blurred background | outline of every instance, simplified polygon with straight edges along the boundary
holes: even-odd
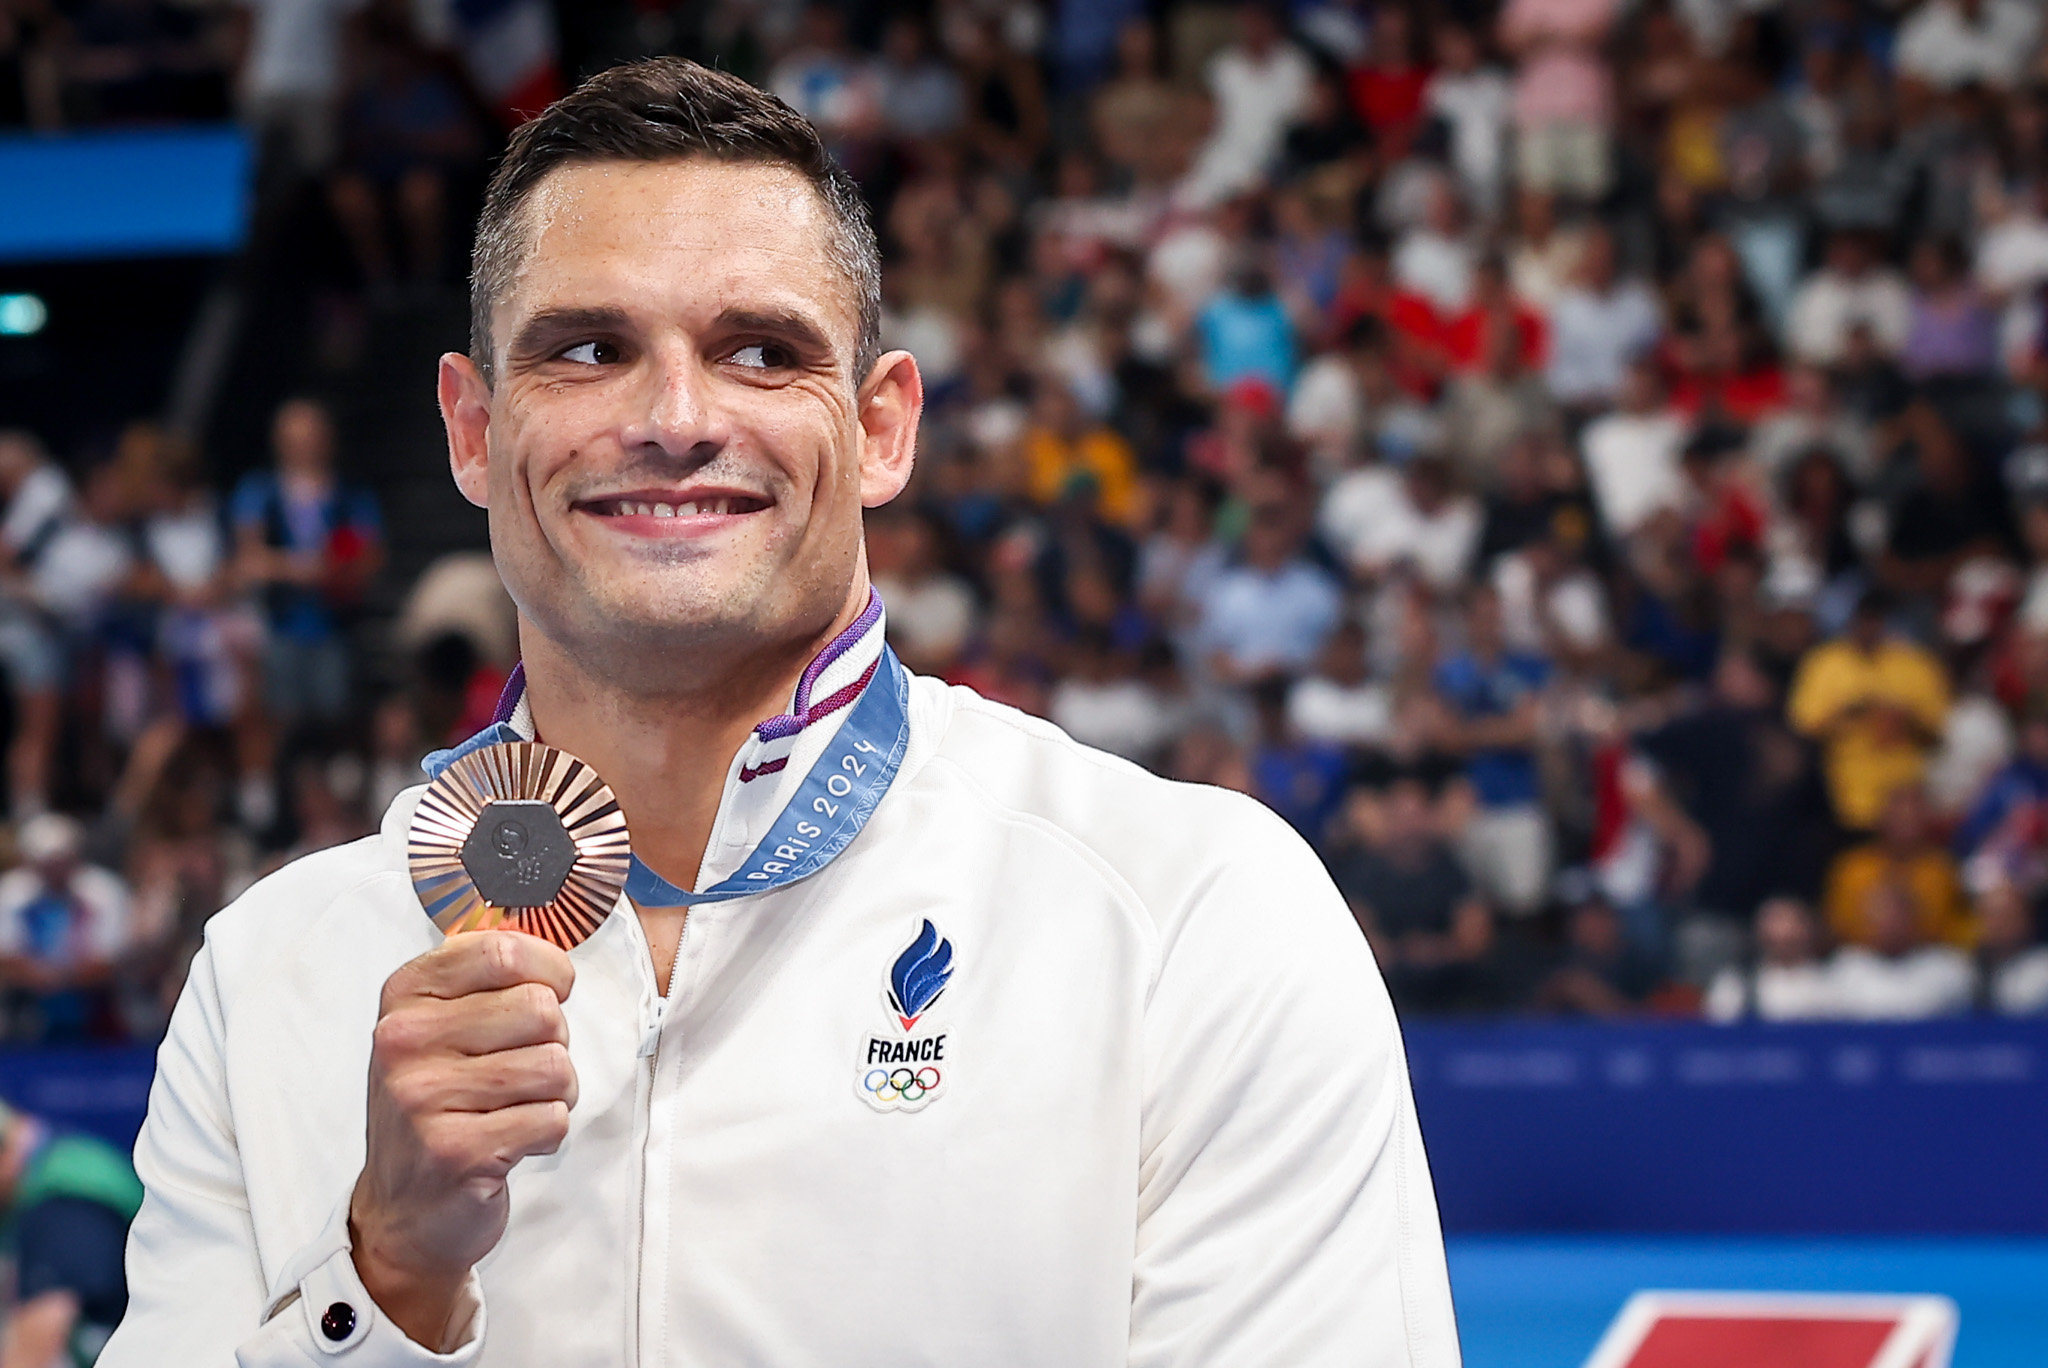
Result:
[[[0,855],[0,1094],[125,1144],[139,1122],[158,1035],[206,918],[263,873],[307,850],[367,834],[425,754],[483,726],[517,649],[480,514],[453,491],[433,401],[434,357],[466,345],[466,247],[484,181],[508,130],[584,74],[644,54],[679,53],[740,72],[809,115],[868,193],[885,252],[885,343],[917,354],[929,389],[917,478],[869,523],[871,559],[902,658],[1165,774],[1256,794],[1317,847],[1372,942],[1404,1019],[1474,1368],[1580,1363],[1629,1291],[1660,1286],[1948,1293],[1962,1305],[1960,1365],[2048,1361],[2048,944],[2048,187],[2048,25],[2032,0],[1304,0],[1266,5],[1107,0],[573,0],[0,0]]]

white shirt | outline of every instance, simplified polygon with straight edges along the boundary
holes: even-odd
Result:
[[[1206,81],[1215,105],[1215,123],[1208,141],[1198,154],[1183,189],[1188,202],[1200,205],[1214,204],[1257,182],[1280,152],[1287,129],[1304,108],[1314,72],[1306,56],[1290,42],[1276,43],[1261,59],[1235,45],[1218,52],[1207,66]]]
[[[2014,85],[2023,76],[2040,36],[2040,18],[2031,0],[1984,0],[1977,24],[1970,24],[1953,0],[1926,0],[1899,28],[1896,56],[1898,69],[1946,91],[1977,80],[2000,88]]]
[[[1711,1020],[1726,1022],[1749,1017],[1773,1021],[1825,1019],[1838,1015],[1832,976],[1826,964],[1814,962],[1792,966],[1765,964],[1757,967],[1752,976],[1737,968],[1724,969],[1713,979],[1705,999],[1705,1013]]]
[[[1836,1015],[1847,1018],[1873,1020],[1912,1020],[1964,1013],[1970,1008],[1975,977],[1970,961],[1961,951],[1945,945],[1923,947],[1893,960],[1863,946],[1846,946],[1836,951],[1827,967]]]
[[[1397,246],[1390,263],[1392,277],[1396,283],[1423,295],[1439,310],[1447,313],[1464,309],[1469,299],[1475,254],[1469,240],[1420,228],[1405,234]]]
[[[365,4],[367,0],[235,0],[250,13],[251,31],[242,76],[243,93],[250,98],[278,97],[325,98],[335,94],[339,86],[341,31],[344,20]]]
[[[1138,679],[1115,679],[1098,682],[1066,676],[1053,687],[1047,707],[1051,720],[1077,741],[1138,762],[1155,754],[1172,739],[1180,723],[1179,710],[1169,706],[1156,689]]]
[[[46,544],[50,526],[70,514],[73,504],[73,486],[62,470],[53,464],[43,463],[28,472],[7,503],[4,515],[0,515],[0,542],[9,554],[19,557]]]
[[[2048,1013],[2048,946],[2037,946],[2023,952],[1990,972],[1989,996],[1994,1010],[2005,1015],[2036,1015]]]
[[[1587,404],[1611,400],[1619,391],[1628,362],[1654,344],[1661,331],[1661,315],[1654,295],[1639,281],[1627,281],[1600,295],[1579,285],[1562,291],[1550,312],[1550,356],[1545,380],[1558,401],[1570,404]]]
[[[1611,535],[1626,536],[1657,511],[1679,506],[1684,490],[1680,459],[1688,429],[1685,420],[1676,413],[1633,414],[1617,411],[1588,424],[1581,438],[1588,475],[1604,523]]]
[[[1819,365],[1832,365],[1841,359],[1850,333],[1857,325],[1868,326],[1882,351],[1893,355],[1903,347],[1910,324],[1910,295],[1904,282],[1896,273],[1878,268],[1856,280],[1826,269],[1816,273],[1795,293],[1786,324],[1788,345],[1797,359]]]
[[[74,628],[85,628],[121,586],[134,567],[133,543],[119,532],[96,522],[74,520],[68,521],[50,537],[35,561],[31,577],[37,599],[49,610]]]
[[[1372,746],[1387,740],[1393,731],[1393,702],[1391,691],[1383,684],[1370,680],[1351,687],[1319,675],[1312,675],[1300,680],[1290,688],[1287,703],[1289,723],[1302,735],[1318,740],[1349,746]]]
[[[1484,68],[1461,74],[1442,72],[1431,79],[1425,91],[1425,106],[1449,125],[1451,136],[1451,161],[1466,187],[1484,207],[1493,205],[1497,194],[1506,129],[1512,105],[1512,88],[1507,78],[1497,70]]]
[[[380,984],[440,940],[406,877],[405,837],[418,789],[394,802],[378,835],[291,863],[212,920],[169,1029],[135,1161],[148,1193],[129,1240],[130,1307],[99,1368],[238,1364],[240,1368],[535,1368],[711,1365],[1000,1364],[1004,1368],[1455,1367],[1458,1354],[1437,1218],[1395,1019],[1363,939],[1313,852],[1278,818],[1246,797],[1158,779],[966,690],[912,679],[909,751],[899,775],[852,846],[809,880],[691,911],[666,1000],[659,996],[640,924],[625,901],[573,955],[578,978],[564,1006],[580,1094],[562,1150],[513,1169],[509,1229],[472,1276],[452,1353],[433,1356],[403,1337],[365,1296],[346,1249],[346,1202],[363,1160],[364,1082]],[[858,1094],[871,1041],[903,1034],[883,997],[889,969],[928,918],[955,948],[953,977],[916,1032],[945,1035],[943,1087],[918,1110],[877,1110]],[[736,757],[698,885],[730,873],[812,764],[832,758],[830,718],[799,731],[787,767],[759,794],[736,777],[766,752],[751,739]],[[355,1309],[358,1328],[336,1345],[317,1326],[335,1301]]]

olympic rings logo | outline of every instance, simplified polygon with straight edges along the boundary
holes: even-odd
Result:
[[[880,1101],[915,1103],[937,1088],[941,1081],[941,1073],[936,1067],[927,1066],[916,1070],[901,1066],[893,1070],[878,1068],[870,1069],[862,1079],[862,1088]]]

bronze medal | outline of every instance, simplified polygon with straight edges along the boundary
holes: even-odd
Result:
[[[568,950],[584,941],[609,915],[623,888],[632,859],[626,821],[611,790],[584,761],[536,741],[485,746],[452,762],[429,786],[411,820],[408,845],[410,875],[422,905],[444,933],[501,928],[520,929]]]

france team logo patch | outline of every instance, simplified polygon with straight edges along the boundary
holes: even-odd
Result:
[[[913,939],[892,962],[885,977],[883,996],[891,1021],[903,1033],[886,1032],[869,1038],[855,1076],[856,1094],[878,1111],[916,1111],[929,1103],[943,1088],[945,1072],[950,1066],[945,1055],[947,1036],[944,1032],[915,1033],[918,1025],[948,987],[954,971],[954,947],[927,918]]]

